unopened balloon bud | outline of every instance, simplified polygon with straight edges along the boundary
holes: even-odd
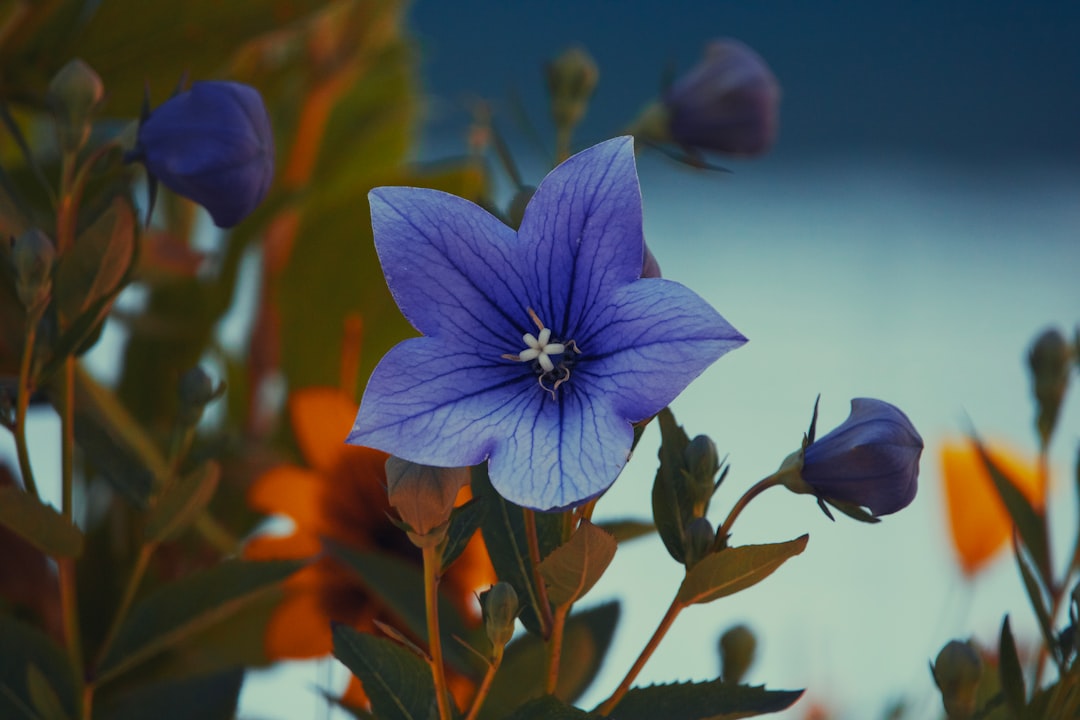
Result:
[[[562,130],[568,130],[577,125],[587,110],[588,103],[597,84],[599,75],[595,60],[582,48],[572,48],[565,51],[547,64],[546,72],[552,115],[556,127]]]
[[[722,666],[722,674],[723,682],[729,684],[738,684],[743,678],[755,659],[756,645],[756,637],[746,625],[740,624],[729,629],[721,636],[719,644]]]
[[[21,302],[31,315],[40,315],[48,303],[51,295],[52,285],[51,275],[56,258],[55,248],[50,238],[39,229],[29,229],[11,241],[11,253],[15,276],[16,292]]]
[[[425,547],[437,544],[445,538],[448,522],[460,489],[470,481],[469,468],[446,468],[423,465],[392,456],[386,461],[386,472],[389,501],[409,529],[409,538],[416,546]]]
[[[685,556],[687,569],[691,568],[711,552],[715,541],[715,532],[707,519],[700,517],[690,522],[686,529],[686,551]]]
[[[180,380],[178,391],[180,403],[179,418],[181,424],[187,427],[192,427],[198,423],[202,416],[206,406],[223,395],[225,390],[224,383],[215,384],[208,374],[200,367],[196,366],[183,374]]]
[[[941,693],[945,710],[950,720],[967,720],[975,714],[977,703],[977,689],[982,671],[982,663],[977,651],[970,642],[954,640],[943,647],[931,669],[935,681]]]
[[[517,594],[513,587],[508,583],[501,581],[491,587],[488,591],[481,593],[480,597],[486,633],[494,649],[500,649],[506,645],[512,637],[519,608],[519,603]]]
[[[718,453],[715,443],[708,437],[704,435],[697,435],[684,450],[684,458],[688,474],[687,490],[694,509],[694,515],[700,517],[704,515],[715,489],[715,478],[720,466]]]
[[[63,66],[49,84],[46,100],[54,115],[61,147],[68,152],[77,152],[85,143],[89,135],[92,115],[104,96],[104,88],[101,78],[89,65],[80,59],[73,59]]]
[[[1028,359],[1032,377],[1034,394],[1038,405],[1038,411],[1036,422],[1043,444],[1047,445],[1055,428],[1062,403],[1068,385],[1071,361],[1071,351],[1068,343],[1063,334],[1056,328],[1046,330],[1036,338],[1029,353]]]

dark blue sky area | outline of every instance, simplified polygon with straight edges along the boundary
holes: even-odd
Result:
[[[783,87],[781,138],[775,152],[790,155],[848,150],[883,150],[966,162],[1051,159],[1072,164],[1080,158],[1080,2],[912,0],[908,2],[783,0],[727,2],[579,0],[416,0],[409,13],[423,53],[425,83],[433,99],[429,138],[460,129],[467,118],[463,106],[471,96],[503,101],[517,91],[542,130],[548,128],[540,67],[544,60],[571,44],[586,45],[601,67],[601,81],[591,113],[578,137],[581,145],[613,134],[658,90],[667,62],[684,71],[694,63],[710,38],[736,36],[759,51],[773,68]]]

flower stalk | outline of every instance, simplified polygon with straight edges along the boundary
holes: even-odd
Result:
[[[551,636],[547,644],[547,666],[545,692],[549,694],[555,694],[558,683],[565,626],[568,615],[571,608],[570,603],[557,608],[554,614]]]
[[[676,595],[652,636],[614,693],[597,708],[596,712],[602,716],[608,716],[615,708],[629,690],[633,682],[657,648],[678,615],[685,608]]]
[[[127,582],[122,599],[99,651],[96,665],[101,662],[107,654],[113,643],[129,611],[153,553],[157,546],[156,542],[143,544]]]
[[[36,328],[38,319],[32,311],[27,315],[27,324],[19,375],[16,408],[15,438],[18,460],[25,489],[37,499],[41,498],[33,475],[26,435],[26,419],[30,396],[32,391],[31,370],[33,351],[36,340]]]
[[[425,605],[432,671],[438,710],[440,720],[451,720],[453,716],[450,709],[448,689],[444,664],[438,614],[438,572],[441,562],[441,551],[433,544],[422,548],[423,558],[425,594]]]
[[[748,504],[756,497],[769,488],[782,484],[782,474],[778,472],[764,478],[753,485],[743,494],[732,508],[727,517],[716,533],[716,543],[726,545],[727,538],[735,521]]]
[[[537,591],[538,613],[541,623],[541,634],[545,641],[550,639],[554,623],[550,602],[548,598],[547,588],[539,569],[541,560],[535,514],[533,510],[524,507],[523,512],[525,528],[529,554],[533,575],[533,581]]]
[[[498,645],[493,648],[493,654],[484,677],[478,690],[468,714],[465,720],[476,720],[490,690],[494,677],[500,666],[504,655],[504,646]]]
[[[60,411],[62,432],[61,440],[62,492],[62,515],[69,522],[73,522],[74,438],[74,394],[75,358],[69,355],[63,363]],[[82,678],[82,647],[79,623],[76,584],[76,571],[74,558],[57,558],[58,565],[62,618],[68,654],[77,678]]]

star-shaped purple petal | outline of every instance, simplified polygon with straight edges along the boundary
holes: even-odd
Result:
[[[746,340],[699,296],[673,281],[640,278],[644,246],[641,203],[631,138],[616,138],[577,154],[552,171],[538,187],[516,232],[473,203],[438,191],[409,188],[377,188],[370,195],[375,243],[389,287],[405,317],[425,336],[398,343],[378,364],[368,384],[348,443],[374,447],[419,464],[462,467],[488,461],[492,484],[507,499],[525,507],[547,510],[576,506],[606,491],[627,461],[633,437],[632,424],[658,413],[713,361]]]

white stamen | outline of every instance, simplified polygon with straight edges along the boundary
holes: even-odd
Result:
[[[552,333],[550,329],[544,326],[534,311],[530,307],[528,311],[530,316],[538,327],[539,333],[535,336],[531,333],[527,333],[522,336],[522,341],[527,347],[516,355],[502,355],[504,359],[526,362],[536,360],[546,374],[554,371],[555,365],[550,356],[563,354],[567,348],[566,343],[550,342]]]

